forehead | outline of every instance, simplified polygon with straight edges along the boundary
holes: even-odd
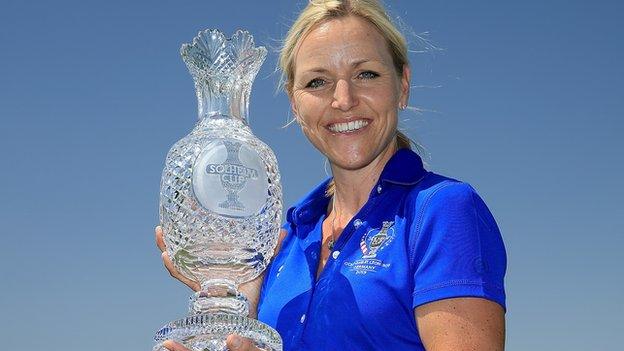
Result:
[[[327,21],[320,24],[310,31],[300,44],[295,59],[296,72],[311,69],[317,66],[327,66],[349,64],[354,61],[367,60],[373,60],[392,65],[392,58],[385,39],[373,24],[356,16],[348,16]]]

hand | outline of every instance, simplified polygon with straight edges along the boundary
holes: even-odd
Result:
[[[232,334],[227,337],[226,343],[228,350],[233,351],[263,351],[252,344],[254,343],[250,339],[244,338],[234,334]],[[170,340],[168,340],[163,343],[164,347],[171,351],[191,351],[182,345]]]
[[[177,279],[195,291],[199,291],[201,287],[199,283],[191,280],[183,276],[174,266],[167,252],[165,243],[163,237],[163,231],[161,226],[156,226],[155,231],[156,243],[161,252],[164,265],[172,277]],[[257,318],[257,305],[264,276],[264,271],[260,276],[253,280],[240,285],[239,290],[248,298],[250,310],[249,316],[252,318]],[[234,351],[263,351],[254,346],[253,342],[249,339],[241,337],[232,333],[227,338],[226,343],[229,350]],[[182,345],[171,340],[167,340],[162,345],[170,351],[191,351]],[[287,233],[285,230],[281,229],[279,235],[278,242],[274,251],[274,258],[279,251],[283,240]]]
[[[163,231],[161,226],[156,226],[155,231],[156,243],[161,252],[163,263],[171,276],[179,280],[194,291],[199,291],[201,287],[199,283],[189,279],[181,274],[174,266],[167,252],[165,243],[163,237]],[[259,295],[264,277],[264,272],[259,276],[251,281],[244,283],[239,286],[239,291],[245,295],[249,302],[250,311],[249,316],[252,318],[256,318],[256,311]],[[279,235],[278,242],[274,251],[273,258],[279,251],[283,240],[287,233],[285,230],[281,229]]]
[[[177,279],[189,287],[194,291],[200,291],[200,284],[197,282],[189,279],[182,275],[174,266],[167,252],[165,243],[163,237],[163,231],[161,226],[156,226],[155,231],[156,243],[161,252],[161,254],[164,266],[172,277]]]

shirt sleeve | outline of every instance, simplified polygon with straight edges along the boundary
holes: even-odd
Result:
[[[414,273],[413,308],[432,301],[455,297],[479,297],[488,299],[498,303],[505,309],[504,277],[506,268],[506,253],[499,229],[491,213],[483,201],[469,184],[460,182],[447,182],[431,192],[420,207],[420,214],[416,224],[411,250],[412,269]]]

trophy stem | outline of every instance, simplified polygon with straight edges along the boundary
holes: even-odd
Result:
[[[195,293],[190,297],[189,315],[208,314],[224,313],[247,317],[249,314],[249,303],[247,299],[238,289],[233,281],[225,279],[214,279],[203,282],[201,286],[201,291]]]
[[[246,123],[248,115],[248,102],[250,91],[250,86],[240,83],[230,90],[225,92],[215,91],[215,88],[208,82],[199,80],[196,84],[196,93],[198,101],[198,116],[199,120],[206,118],[215,118],[219,119],[226,118],[233,118],[238,119]]]

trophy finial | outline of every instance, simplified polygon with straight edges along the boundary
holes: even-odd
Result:
[[[248,113],[249,98],[252,84],[266,56],[267,50],[263,46],[256,47],[253,36],[247,31],[241,30],[236,31],[229,39],[222,32],[216,29],[207,29],[198,33],[191,43],[183,44],[180,50],[183,59],[193,77],[197,92],[200,119],[217,115],[235,117],[246,121]]]

